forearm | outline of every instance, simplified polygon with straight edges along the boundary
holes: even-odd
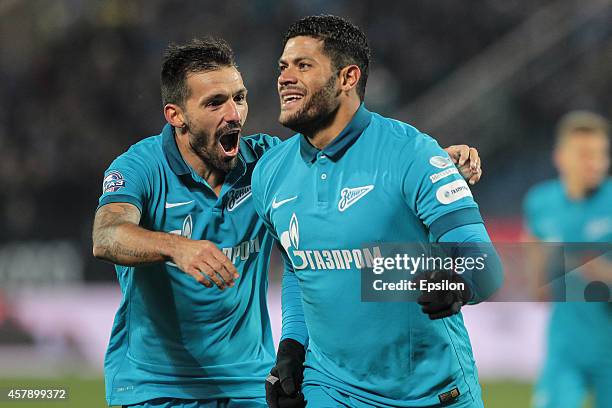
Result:
[[[301,345],[306,345],[308,338],[308,334],[305,322],[302,304],[302,296],[301,291],[297,277],[294,272],[286,267],[283,276],[281,300],[282,300],[282,333],[281,340],[289,338],[299,342]]]
[[[121,224],[108,226],[103,228],[99,228],[94,231],[93,244],[93,251],[96,258],[102,259],[117,264],[127,266],[132,266],[144,264],[155,263],[171,260],[178,241],[185,238],[175,235],[167,233],[150,231],[131,223],[123,223]]]
[[[457,245],[454,249],[453,256],[457,258],[470,259],[476,259],[480,258],[484,259],[484,270],[479,270],[475,269],[467,270],[462,274],[464,278],[470,286],[473,296],[469,304],[475,304],[487,299],[500,288],[503,282],[503,266],[495,248],[491,242],[483,223],[462,226],[449,231],[440,238],[439,242],[458,243],[464,245]]]
[[[134,205],[127,203],[110,203],[99,208],[95,215],[92,238],[93,242],[93,255],[97,258],[109,261],[113,263],[128,266],[161,262],[173,259],[176,248],[181,240],[187,239],[176,235],[167,233],[150,231],[140,226],[140,210]]]

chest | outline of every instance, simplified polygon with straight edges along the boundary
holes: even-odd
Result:
[[[238,247],[255,239],[263,229],[263,225],[259,220],[252,203],[250,171],[231,184],[224,184],[218,196],[207,186],[197,182],[187,176],[177,176],[173,174],[169,174],[159,180],[159,185],[153,191],[157,192],[156,196],[151,198],[142,225],[152,230],[165,232],[179,235],[196,240],[208,240],[213,242],[221,248],[231,248]]]
[[[277,235],[286,248],[291,239],[302,248],[311,249],[343,248],[354,249],[375,242],[399,240],[416,233],[409,230],[417,224],[417,235],[423,233],[422,224],[416,223],[415,216],[403,197],[399,177],[374,160],[362,161],[346,156],[337,162],[325,157],[318,157],[314,163],[297,162],[275,181],[271,195],[270,218]]]
[[[612,206],[605,206],[598,202],[572,203],[564,202],[553,206],[539,209],[535,222],[544,240],[548,241],[567,242],[586,242],[609,241],[612,237]]]

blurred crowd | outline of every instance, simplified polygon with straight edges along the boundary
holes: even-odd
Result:
[[[6,0],[0,3],[0,178],[0,242],[31,239],[73,239],[83,245],[84,254],[89,252],[91,223],[101,189],[102,173],[111,160],[139,139],[158,133],[164,123],[159,93],[159,72],[162,51],[169,41],[181,41],[210,34],[224,38],[233,46],[249,92],[250,114],[246,132],[266,132],[286,137],[291,134],[277,124],[276,63],[281,47],[281,36],[289,23],[305,15],[324,12],[346,16],[366,30],[374,53],[366,102],[370,108],[392,116],[479,53],[494,44],[539,9],[555,2],[538,0],[409,1],[378,0],[356,1],[295,0],[280,2],[268,0],[241,2],[148,0],[84,2],[77,0]],[[518,215],[522,192],[532,183],[553,174],[549,158],[554,122],[566,109],[589,108],[609,116],[612,110],[612,32],[604,15],[601,21],[587,26],[562,46],[581,49],[545,79],[532,86],[508,88],[484,103],[502,120],[489,130],[488,146],[483,146],[485,178],[477,188],[484,214]],[[494,203],[501,190],[512,192],[502,208]],[[444,143],[446,135],[433,135]],[[460,135],[469,144],[470,135]],[[525,76],[535,76],[538,72],[526,72]],[[577,13],[582,2],[575,2]]]

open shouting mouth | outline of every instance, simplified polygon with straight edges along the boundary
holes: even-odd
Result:
[[[233,157],[237,155],[239,150],[240,129],[234,129],[226,132],[222,134],[219,138],[219,143],[225,155],[229,157]]]

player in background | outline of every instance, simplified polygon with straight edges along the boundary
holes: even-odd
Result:
[[[284,248],[285,270],[282,289],[283,331],[276,364],[266,382],[268,404],[272,407],[303,407],[305,398],[308,407],[482,407],[481,393],[469,340],[459,309],[466,303],[477,303],[487,298],[501,283],[501,264],[492,246],[476,204],[465,181],[453,170],[451,161],[435,140],[409,125],[368,111],[363,104],[370,54],[365,33],[349,22],[336,16],[311,16],[294,23],[285,35],[283,53],[279,60],[278,90],[281,108],[279,122],[299,133],[267,153],[256,166],[252,180],[254,206],[276,240]],[[415,302],[361,302],[360,267],[377,249],[363,246],[373,242],[381,245],[387,242],[426,243],[432,242],[481,243],[473,246],[456,246],[456,255],[465,257],[488,256],[488,269],[477,281],[467,282],[456,273],[448,279],[465,283],[463,290],[430,293],[420,296],[421,309]]]
[[[93,229],[93,253],[97,257],[114,263],[123,296],[113,327],[105,360],[106,396],[109,404],[139,407],[262,407],[266,406],[263,382],[273,364],[275,355],[266,303],[267,273],[272,240],[253,208],[251,196],[251,174],[256,162],[267,149],[281,141],[277,138],[261,134],[242,137],[241,131],[248,114],[247,92],[229,46],[221,40],[207,39],[167,48],[161,74],[161,88],[166,124],[160,134],[140,141],[115,160],[106,171]],[[464,146],[448,148],[465,176],[475,183],[481,175],[477,151]]]
[[[612,309],[608,302],[591,302],[589,290],[580,294],[572,293],[579,289],[612,284],[612,262],[604,256],[593,259],[565,276],[561,273],[561,282],[555,282],[555,277],[549,275],[552,262],[557,263],[550,251],[543,249],[535,252],[536,288],[541,299],[568,300],[553,303],[548,331],[547,354],[542,373],[536,386],[533,404],[535,408],[580,408],[590,390],[594,393],[596,408],[612,407],[609,394],[612,389]],[[554,162],[560,178],[539,183],[529,191],[524,202],[524,212],[528,237],[524,240],[560,243],[612,242],[612,181],[608,174],[610,159],[609,122],[604,118],[591,112],[575,111],[563,116],[558,125],[554,155]],[[564,293],[557,293],[561,283]],[[581,297],[584,301],[576,301]]]

